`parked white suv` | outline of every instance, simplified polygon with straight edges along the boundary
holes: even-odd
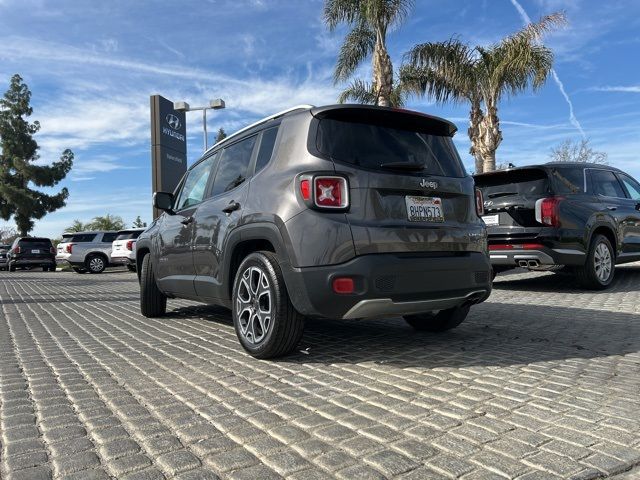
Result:
[[[74,233],[72,237],[59,244],[57,248],[56,263],[61,264],[67,263],[71,265],[72,269],[77,273],[101,273],[105,268],[111,264],[111,258],[112,242],[116,239],[118,232],[114,231],[90,231]]]
[[[141,233],[146,229],[144,228],[132,228],[119,231],[116,238],[112,243],[111,262],[115,264],[125,264],[130,271],[136,271],[136,240]]]

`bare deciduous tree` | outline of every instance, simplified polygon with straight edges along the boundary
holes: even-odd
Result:
[[[549,155],[551,162],[566,162],[585,163],[608,164],[608,154],[605,152],[597,151],[590,147],[588,139],[583,139],[579,141],[566,140],[556,147],[552,149]]]

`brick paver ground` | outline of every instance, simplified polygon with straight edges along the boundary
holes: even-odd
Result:
[[[577,290],[569,277],[551,274],[523,274],[498,277],[491,300],[473,309],[467,321],[454,331],[438,335],[413,332],[402,320],[309,322],[298,354],[276,361],[258,361],[241,352],[227,311],[180,301],[169,301],[170,314],[164,319],[145,319],[139,314],[136,275],[123,272],[95,275],[32,272],[0,273],[0,477],[10,479],[90,479],[115,478],[242,479],[399,478],[406,479],[460,477],[466,480],[485,478],[593,478],[616,475],[634,477],[640,469],[640,436],[640,265],[619,268],[619,280],[611,291],[594,293]]]

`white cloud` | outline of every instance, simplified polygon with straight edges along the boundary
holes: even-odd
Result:
[[[610,86],[594,87],[590,89],[594,91],[611,92],[635,93],[640,93],[640,85],[634,85],[632,86]]]

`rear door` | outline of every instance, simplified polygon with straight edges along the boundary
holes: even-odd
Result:
[[[195,288],[198,296],[214,300],[221,298],[221,258],[226,235],[240,222],[249,187],[249,168],[254,162],[254,152],[259,135],[253,135],[225,147],[219,154],[219,159],[209,198],[199,206],[194,215],[193,246],[193,261],[195,273]]]
[[[450,125],[442,120],[410,113],[385,110],[344,110],[339,109],[318,120],[316,145],[319,155],[334,161],[336,172],[346,175],[349,181],[350,206],[346,216],[351,228],[357,255],[390,252],[459,251],[470,249],[469,228],[474,224],[481,229],[475,210],[473,180],[467,176],[452,141]]]
[[[617,176],[624,188],[627,199],[620,203],[624,213],[624,218],[620,221],[624,225],[625,235],[625,243],[623,253],[631,256],[640,255],[640,184],[634,179],[627,174],[617,173]]]

